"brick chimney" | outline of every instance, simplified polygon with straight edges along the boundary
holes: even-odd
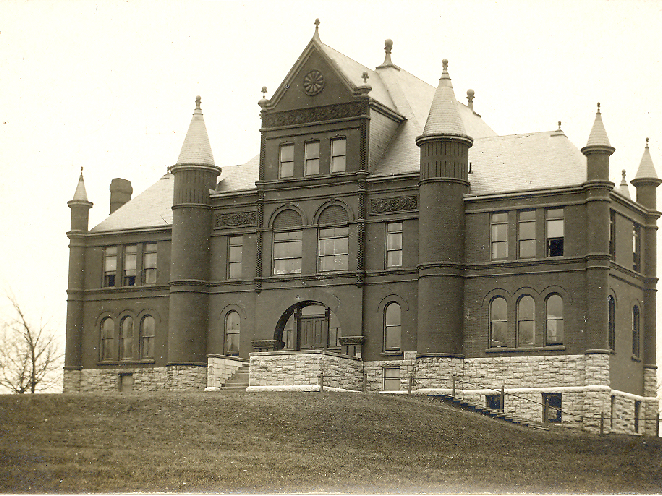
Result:
[[[131,200],[131,196],[133,192],[133,189],[129,180],[118,178],[116,178],[111,181],[110,188],[110,214],[111,214],[126,203]]]

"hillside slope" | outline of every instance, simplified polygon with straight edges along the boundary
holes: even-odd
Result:
[[[618,436],[597,437],[559,429],[550,432],[536,431],[492,420],[433,401],[403,397],[349,393],[158,393],[137,395],[68,395],[0,396],[0,492],[127,492],[131,491],[186,492],[348,492],[369,493],[400,492],[592,492],[662,492],[662,444],[659,439]]]

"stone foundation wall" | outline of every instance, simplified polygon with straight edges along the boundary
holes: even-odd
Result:
[[[655,367],[646,366],[644,369],[644,396],[649,397],[653,397],[657,395],[657,368]]]
[[[323,371],[323,383],[325,387],[339,388],[351,390],[361,390],[363,381],[363,364],[360,360],[347,356],[334,354],[320,350],[313,350],[306,352],[295,352],[287,351],[250,353],[250,386],[295,386],[318,385]]]
[[[612,391],[611,404],[610,410],[606,410],[606,414],[605,425],[609,425],[609,431],[617,433],[650,435],[654,436],[656,432],[656,415],[658,412],[658,402],[656,398],[642,397],[618,391]],[[638,422],[635,417],[635,403],[640,403]]]
[[[111,393],[120,391],[120,376],[130,376],[133,382],[131,390],[140,392],[147,391],[172,390],[193,390],[205,388],[207,371],[206,367],[188,366],[172,366],[168,367],[133,368],[129,367],[96,369],[64,370],[63,391],[67,393]]]
[[[235,374],[236,371],[246,363],[243,359],[219,355],[208,355],[207,376],[207,388],[219,388],[225,385],[226,381]]]

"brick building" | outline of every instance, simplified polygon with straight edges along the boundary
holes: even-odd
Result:
[[[457,102],[445,59],[437,89],[392,63],[390,39],[386,41],[384,63],[371,70],[321,42],[318,29],[272,98],[261,98],[260,154],[243,166],[216,167],[198,100],[178,161],[155,184],[134,198],[128,180],[116,179],[111,183],[110,217],[88,230],[89,203],[82,176],[69,206],[72,210],[64,392],[218,388],[241,364],[250,363],[250,389],[325,387],[369,391],[449,392],[523,416],[594,428],[604,413],[607,431],[650,433],[655,427],[655,379],[656,189],[659,183],[647,145],[633,184],[637,200],[630,197],[625,179],[617,188],[609,179],[609,157],[615,150],[608,140],[599,107],[585,147],[578,151],[561,130],[498,136],[473,109],[473,90],[467,91],[467,104]]]

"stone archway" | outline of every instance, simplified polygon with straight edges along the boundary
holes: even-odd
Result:
[[[340,325],[339,321],[331,309],[320,302],[312,300],[307,300],[292,305],[283,312],[276,325],[274,336],[276,343],[276,349],[296,350],[339,348]]]

